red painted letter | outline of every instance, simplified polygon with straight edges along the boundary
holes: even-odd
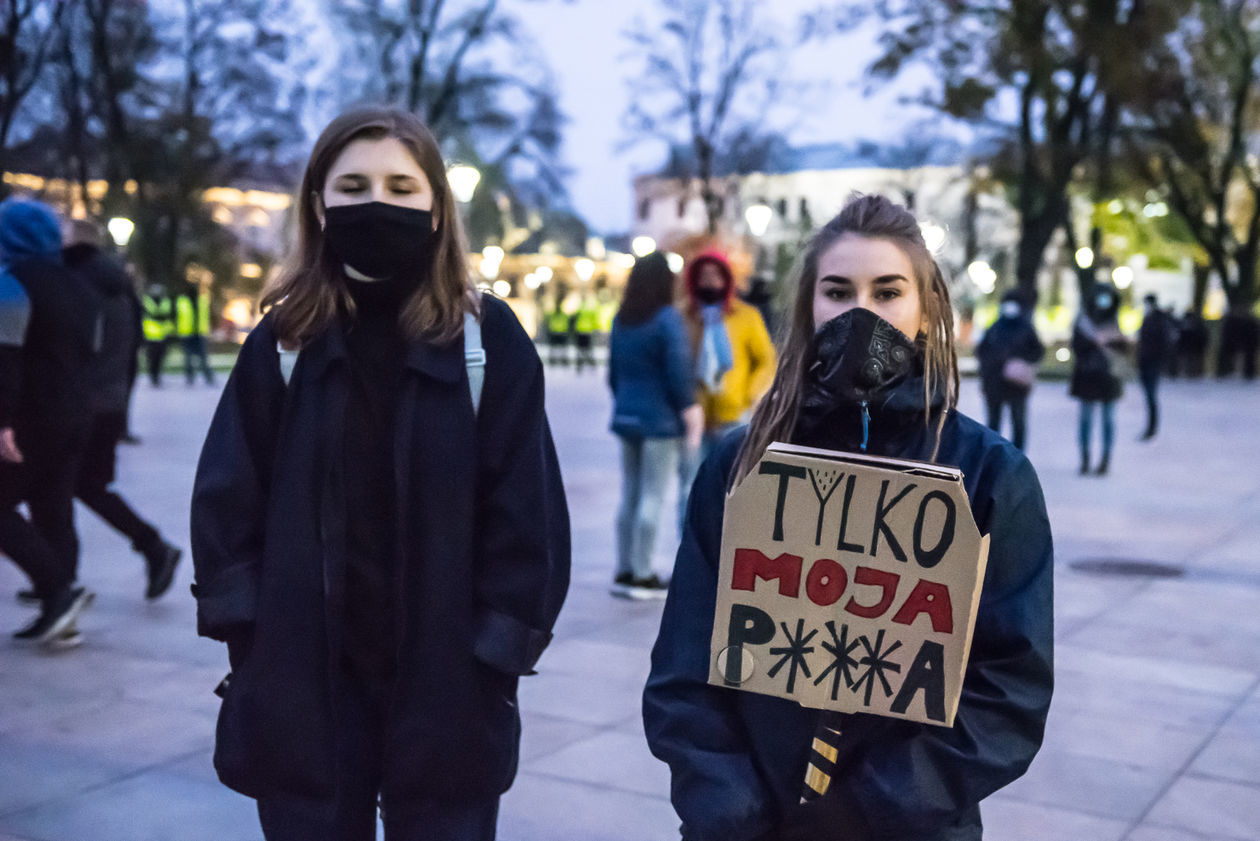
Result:
[[[892,621],[906,625],[912,625],[916,617],[921,613],[926,613],[930,617],[933,630],[937,632],[952,633],[953,629],[952,614],[952,606],[948,588],[942,584],[925,580],[919,580],[905,602]]]
[[[855,598],[850,598],[844,609],[850,613],[865,618],[876,618],[884,614],[890,606],[894,598],[900,578],[898,574],[866,567],[857,567],[854,577],[855,584],[882,587],[882,596],[876,604],[869,606],[859,604]]]
[[[736,590],[754,591],[756,577],[767,581],[779,579],[779,594],[793,598],[798,598],[802,563],[801,557],[784,553],[772,560],[759,551],[751,549],[737,549],[735,553],[732,588]]]
[[[820,606],[828,606],[834,604],[843,594],[847,586],[848,577],[844,568],[834,560],[824,558],[816,561],[811,568],[807,577],[806,586],[807,594],[811,601]]]

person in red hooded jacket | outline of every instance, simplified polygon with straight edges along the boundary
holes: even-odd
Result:
[[[679,523],[684,519],[688,493],[700,463],[724,432],[745,422],[773,381],[777,363],[775,350],[764,321],[758,310],[736,297],[733,272],[724,255],[716,251],[706,251],[692,260],[685,270],[686,299],[684,309],[695,367],[697,400],[704,412],[704,436],[700,453],[680,459]]]

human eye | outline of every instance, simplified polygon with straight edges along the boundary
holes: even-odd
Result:
[[[876,296],[876,300],[883,301],[891,301],[901,296],[900,290],[890,287],[885,287],[877,291]]]
[[[832,284],[827,284],[824,289],[824,297],[830,300],[837,301],[843,301],[852,297],[852,289],[846,285]]]
[[[345,177],[337,180],[334,185],[334,189],[338,192],[345,194],[351,195],[362,192],[366,187],[366,182],[363,178]]]

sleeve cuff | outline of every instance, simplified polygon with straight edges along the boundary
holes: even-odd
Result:
[[[191,590],[197,601],[197,619],[199,635],[223,641],[232,628],[255,622],[258,578],[250,565],[238,565],[225,570],[208,585],[193,584]]]
[[[533,674],[533,667],[552,638],[551,633],[532,628],[506,614],[484,607],[478,610],[475,632],[474,655],[484,663],[505,673],[515,675]]]

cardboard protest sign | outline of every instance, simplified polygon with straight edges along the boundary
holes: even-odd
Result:
[[[979,535],[958,470],[920,462],[864,456],[775,443],[726,499],[709,683],[791,699],[807,706],[844,712],[863,712],[952,727],[961,690],[988,554],[988,536]]]

